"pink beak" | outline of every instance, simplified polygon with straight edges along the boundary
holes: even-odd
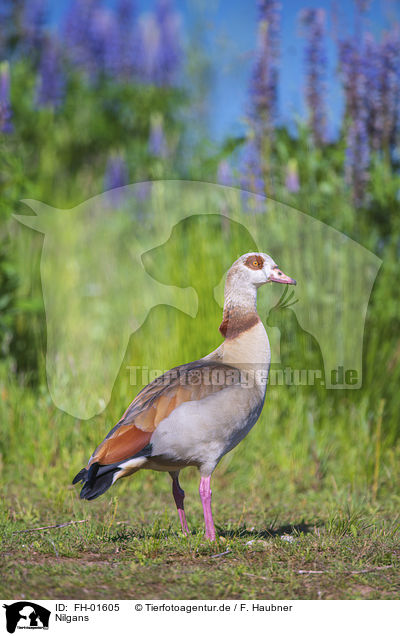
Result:
[[[272,272],[269,278],[269,281],[285,284],[297,285],[296,280],[295,280],[284,274],[281,270],[276,267],[272,270]]]

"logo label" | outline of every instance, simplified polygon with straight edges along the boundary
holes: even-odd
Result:
[[[48,629],[49,621],[51,612],[47,609],[37,604],[30,601],[19,601],[8,605],[4,604],[3,606],[6,612],[6,627],[8,632],[12,634],[14,633],[16,629]]]

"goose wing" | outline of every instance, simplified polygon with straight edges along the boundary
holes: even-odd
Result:
[[[145,456],[153,433],[161,421],[167,417],[184,402],[195,400],[201,400],[211,394],[240,382],[239,372],[237,368],[219,362],[207,360],[200,360],[195,362],[173,368],[153,381],[142,389],[127,409],[119,421],[108,434],[104,440],[97,448],[90,459],[88,467],[95,462],[101,465],[107,465],[125,461],[136,456]]]

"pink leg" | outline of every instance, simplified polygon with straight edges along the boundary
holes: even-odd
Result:
[[[184,500],[185,494],[183,490],[180,486],[178,477],[179,473],[170,473],[173,480],[173,494],[177,509],[183,533],[186,535],[190,534],[186,520],[184,509]]]
[[[200,496],[203,507],[205,523],[206,534],[206,538],[212,541],[215,541],[215,530],[212,516],[211,503],[211,497],[212,493],[211,491],[210,484],[211,476],[206,477],[201,477],[199,491]]]

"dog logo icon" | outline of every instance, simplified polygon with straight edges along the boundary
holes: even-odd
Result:
[[[51,612],[47,609],[35,603],[28,601],[20,601],[7,605],[8,604],[3,605],[6,611],[6,627],[8,632],[12,634],[14,633],[16,629],[48,629],[49,620]]]

